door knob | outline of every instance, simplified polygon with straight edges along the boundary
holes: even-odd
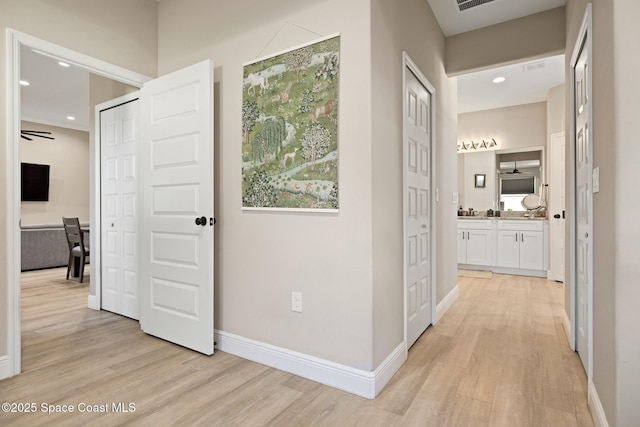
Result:
[[[556,214],[555,213],[554,218],[558,219],[562,216],[560,214]]]
[[[197,225],[206,226],[207,222],[207,221],[206,217],[202,216],[195,219],[195,224]]]
[[[209,220],[209,225],[212,226],[217,222],[216,218],[212,217]]]

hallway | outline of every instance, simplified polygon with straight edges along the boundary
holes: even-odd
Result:
[[[587,406],[586,377],[576,354],[570,351],[561,323],[562,284],[542,279],[499,275],[488,278],[459,277],[460,298],[435,328],[430,328],[414,345],[405,364],[376,400],[368,400],[221,352],[209,358],[142,333],[137,322],[105,312],[86,309],[88,285],[64,281],[64,269],[24,273],[22,290],[23,374],[0,382],[1,402],[37,402],[36,414],[0,414],[0,425],[150,425],[335,426],[559,426],[593,426]],[[80,404],[109,405],[114,402],[133,403],[136,409],[127,413],[79,413]],[[42,402],[52,405],[74,405],[75,412],[48,415],[40,411]]]

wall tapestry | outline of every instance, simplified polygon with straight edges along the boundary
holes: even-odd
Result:
[[[243,209],[273,209],[338,210],[338,107],[340,48],[340,35],[335,35],[267,58],[260,59],[244,65],[242,117],[242,197]]]

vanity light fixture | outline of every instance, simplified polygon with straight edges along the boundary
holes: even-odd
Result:
[[[62,61],[59,61],[58,64],[63,67],[70,67],[70,64],[67,63]]]
[[[28,81],[24,80],[20,80],[20,82],[19,82],[21,86],[28,86],[31,84]]]
[[[467,151],[471,149],[475,150],[480,149],[489,149],[495,147],[498,145],[495,139],[492,138],[488,141],[481,139],[482,142],[476,143],[471,140],[468,144],[462,141],[457,145],[457,151]]]
[[[73,121],[75,120],[75,117],[73,116],[67,116],[66,118],[68,119],[66,120]]]
[[[506,78],[502,76],[498,76],[493,79],[492,82],[498,84],[503,82],[507,79]]]

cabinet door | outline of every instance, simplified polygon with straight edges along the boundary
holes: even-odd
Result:
[[[475,265],[492,265],[492,230],[467,230],[467,263]]]
[[[520,233],[520,268],[526,269],[543,270],[544,268],[544,243],[543,232],[537,231],[524,231]]]
[[[467,248],[467,243],[466,234],[467,230],[457,230],[457,262],[463,264],[467,263],[467,254],[466,256]]]
[[[516,268],[520,268],[519,245],[521,232],[510,230],[499,230],[497,234],[498,241],[497,244],[497,266],[501,267]]]

